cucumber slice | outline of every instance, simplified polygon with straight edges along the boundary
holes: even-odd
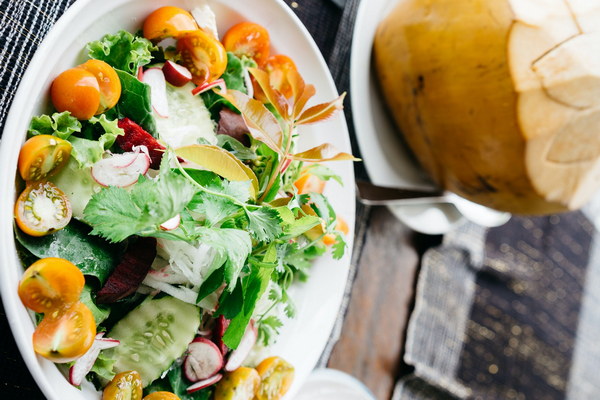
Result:
[[[168,296],[160,299],[150,299],[146,300],[117,323],[107,336],[121,341],[120,345],[110,350],[108,355],[115,359],[114,369],[116,373],[133,370],[139,371],[144,387],[159,377],[177,358],[182,356],[186,350],[189,343],[193,340],[200,325],[200,308],[172,297]]]

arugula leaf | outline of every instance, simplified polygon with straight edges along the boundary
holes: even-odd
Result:
[[[132,235],[150,236],[160,230],[160,224],[182,212],[197,190],[187,179],[169,169],[170,156],[166,155],[163,159],[159,176],[157,180],[141,179],[130,189],[111,187],[105,188],[92,196],[84,211],[84,218],[93,228],[91,234],[99,235],[113,242],[119,242]]]
[[[216,317],[222,315],[228,319],[232,319],[238,315],[242,311],[244,302],[244,291],[241,282],[238,282],[235,287],[231,292],[227,291],[223,292],[219,299],[219,306],[217,310],[214,315]]]
[[[27,235],[16,229],[15,236],[19,243],[35,256],[39,258],[54,257],[67,259],[74,264],[86,275],[96,277],[103,286],[108,277],[119,262],[124,251],[124,246],[111,244],[100,238],[89,235],[91,229],[86,225],[76,220],[72,220],[66,227],[50,235],[39,237],[34,237]]]
[[[249,222],[248,228],[255,239],[261,242],[269,242],[282,235],[282,229],[280,225],[281,219],[277,210],[269,207],[262,207],[256,210],[246,210],[246,214]]]
[[[70,111],[65,111],[61,113],[55,113],[50,116],[46,114],[32,118],[28,132],[29,136],[33,136],[42,134],[49,135],[53,135],[65,140],[69,138],[73,133],[81,131],[81,124],[75,117],[71,116]]]
[[[137,78],[122,70],[116,69],[121,82],[121,95],[117,105],[105,113],[110,118],[120,119],[124,117],[129,118],[139,124],[148,132],[156,137],[157,133],[156,123],[154,119],[152,105],[151,106],[150,88],[147,84],[140,82]]]
[[[99,40],[90,42],[86,46],[87,51],[90,58],[101,60],[106,62],[114,68],[126,71],[131,74],[135,74],[140,66],[144,66],[152,60],[151,52],[157,49],[149,40],[142,37],[136,36],[124,30],[120,30],[115,34],[107,34]]]
[[[224,274],[224,268],[218,268],[210,274],[202,284],[200,287],[197,298],[196,303],[200,303],[206,297],[217,290],[221,286],[225,279]]]

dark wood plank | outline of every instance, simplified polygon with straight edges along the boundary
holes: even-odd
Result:
[[[373,392],[378,399],[389,399],[399,371],[406,324],[411,306],[414,292],[414,280],[419,258],[413,243],[414,234],[396,219],[387,208],[379,207],[372,209],[370,223],[367,232],[347,314],[340,339],[334,348],[328,366],[349,373],[365,383]]]

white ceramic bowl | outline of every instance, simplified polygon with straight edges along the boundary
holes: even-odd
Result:
[[[34,378],[45,395],[51,399],[97,399],[101,396],[86,382],[82,391],[72,387],[53,363],[35,355],[31,343],[34,326],[31,316],[21,303],[17,295],[17,286],[23,270],[17,257],[13,235],[13,206],[17,194],[15,188],[15,174],[19,149],[23,143],[31,117],[48,111],[48,91],[53,78],[62,71],[85,61],[84,47],[86,43],[121,29],[135,31],[139,29],[144,18],[153,10],[166,4],[192,9],[197,2],[193,0],[78,0],[59,20],[39,48],[27,70],[13,102],[3,133],[0,152],[0,225],[0,287],[5,311],[20,351]],[[339,309],[345,288],[353,241],[351,232],[348,242],[349,249],[343,259],[337,261],[325,256],[316,262],[309,281],[293,289],[297,307],[297,318],[285,323],[279,342],[272,348],[272,353],[282,356],[296,367],[296,380],[287,398],[291,397],[312,370],[328,339]],[[248,20],[260,23],[270,31],[273,48],[293,58],[306,81],[315,84],[317,91],[314,102],[326,101],[337,97],[337,92],[328,69],[310,34],[282,0],[215,0],[209,2],[217,15],[219,29],[221,33],[237,22]],[[328,141],[343,151],[351,152],[347,129],[342,114],[325,122],[301,128],[300,150]],[[346,218],[350,226],[354,227],[354,178],[352,165],[347,161],[329,164],[344,179],[345,185],[329,184],[326,191],[338,213]]]

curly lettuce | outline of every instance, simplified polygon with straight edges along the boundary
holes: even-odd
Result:
[[[124,30],[120,30],[115,34],[107,34],[101,40],[89,42],[86,46],[89,58],[97,59],[104,61],[113,67],[127,72],[131,74],[135,74],[139,67],[146,65],[152,60],[151,52],[157,49],[150,41],[142,37],[136,36]]]

